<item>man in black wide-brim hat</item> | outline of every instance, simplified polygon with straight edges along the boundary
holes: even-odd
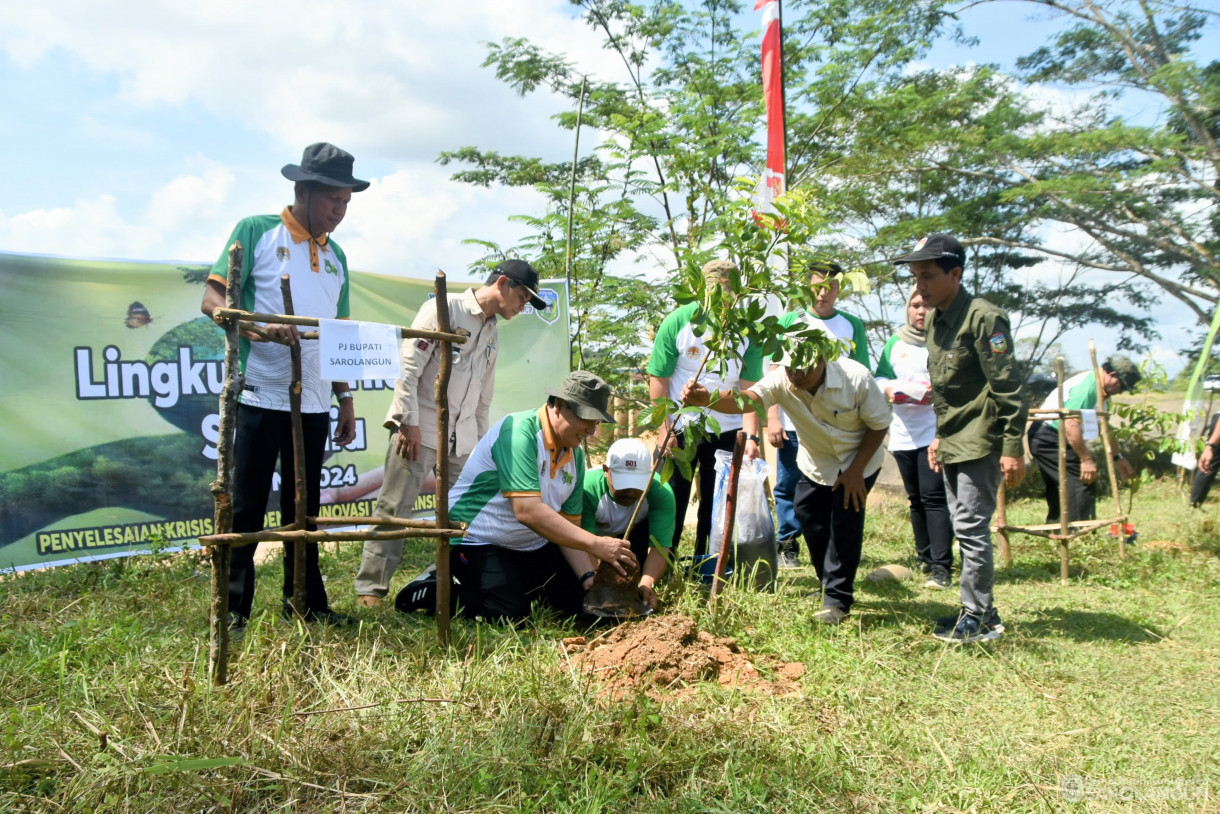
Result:
[[[353,178],[353,156],[329,143],[317,143],[306,147],[300,164],[287,164],[280,172],[294,183],[294,202],[279,214],[248,217],[238,223],[208,279],[201,310],[208,316],[225,304],[229,247],[238,240],[244,248],[240,307],[245,311],[278,314],[285,313],[280,277],[289,274],[295,315],[332,319],[349,317],[349,273],[345,253],[329,236],[342,221],[352,194],[369,188],[369,182]],[[241,338],[241,369],[245,382],[238,400],[235,446],[233,528],[236,533],[261,531],[278,457],[284,478],[280,501],[282,525],[294,522],[295,496],[291,478],[294,467],[289,390],[291,379],[290,348],[301,341],[296,326],[288,324],[265,324],[266,339],[247,333]],[[338,398],[339,420],[333,441],[343,447],[355,438],[355,409],[348,383],[320,380],[317,342],[300,343],[302,364],[302,416],[307,479],[307,516],[318,515],[323,454],[330,431],[331,396]],[[233,547],[229,587],[229,628],[241,631],[251,614],[255,581],[254,546]],[[318,544],[305,543],[308,598],[305,620],[344,625],[353,620],[330,609],[318,562]],[[285,542],[282,613],[290,617],[294,575],[294,542]]]

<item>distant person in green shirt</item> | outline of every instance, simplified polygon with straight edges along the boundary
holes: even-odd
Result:
[[[807,327],[821,329],[828,338],[840,340],[843,358],[850,358],[869,368],[869,358],[864,324],[858,317],[838,310],[836,306],[840,291],[839,275],[844,271],[838,263],[815,259],[807,265],[811,288],[827,283],[820,288],[812,312],[804,309],[790,311],[781,316],[779,326],[786,328],[799,322]],[[767,411],[766,438],[777,451],[776,459],[777,467],[774,492],[778,525],[777,531],[779,562],[781,567],[790,568],[799,566],[798,544],[801,528],[794,507],[795,491],[801,475],[797,462],[799,442],[795,426],[791,419],[777,404]],[[773,363],[769,369],[774,370],[780,365]]]
[[[647,445],[638,439],[626,438],[615,442],[608,450],[605,464],[599,469],[591,469],[585,472],[582,528],[597,536],[621,538],[626,530],[636,503],[643,491],[647,493],[628,539],[637,561],[643,564],[639,587],[640,599],[651,609],[656,610],[657,600],[654,585],[665,574],[675,526],[675,498],[670,486],[661,482],[659,476],[651,475],[652,454]]]
[[[1080,418],[1067,418],[1064,427],[1067,442],[1066,465],[1068,492],[1068,521],[1089,520],[1096,518],[1096,489],[1098,469],[1083,433],[1083,426]],[[1033,421],[1027,434],[1030,453],[1043,475],[1048,512],[1046,522],[1051,524],[1060,520],[1058,421]],[[1138,368],[1129,358],[1115,354],[1101,366],[1106,397],[1132,391],[1141,378]],[[1065,408],[1076,410],[1098,410],[1098,396],[1095,373],[1091,370],[1074,376],[1064,383]],[[1131,465],[1120,455],[1116,455],[1117,474],[1125,479],[1135,475]],[[1042,403],[1041,410],[1053,410],[1059,408],[1059,395],[1057,387]]]
[[[958,540],[962,563],[960,580],[961,610],[952,616],[937,620],[934,636],[954,643],[998,639],[1005,629],[993,604],[994,563],[990,526],[1002,477],[1010,488],[1019,484],[1024,475],[1024,431],[1027,413],[1007,315],[991,303],[971,295],[961,283],[966,257],[962,244],[949,234],[935,234],[919,241],[911,253],[893,262],[908,265],[917,290],[927,306],[936,310],[927,321],[928,364],[938,433],[928,448],[929,465],[935,471],[943,472],[955,536]]]

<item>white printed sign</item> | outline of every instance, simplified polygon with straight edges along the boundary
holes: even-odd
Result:
[[[376,323],[344,320],[319,320],[320,378],[327,381],[392,380],[401,378],[400,341],[397,326]]]
[[[1096,410],[1081,410],[1082,435],[1084,440],[1087,441],[1093,440],[1099,436],[1099,429],[1098,418]]]

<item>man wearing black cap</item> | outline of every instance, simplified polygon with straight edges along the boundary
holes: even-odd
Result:
[[[988,301],[974,297],[961,285],[966,251],[951,235],[937,234],[919,241],[913,252],[893,262],[908,265],[916,287],[926,306],[936,309],[927,327],[928,361],[934,408],[938,419],[937,436],[928,448],[930,468],[943,472],[955,536],[959,541],[962,563],[960,584],[962,607],[956,615],[938,620],[935,636],[949,641],[964,642],[1000,638],[1004,629],[992,600],[994,568],[990,525],[1002,477],[1010,488],[1019,484],[1024,474],[1023,432],[1027,413],[1013,351],[1013,343],[1007,315]]]
[[[1066,462],[1069,521],[1096,519],[1096,488],[1098,469],[1088,445],[1080,418],[1066,418],[1064,428],[1067,443]],[[1048,509],[1046,523],[1060,522],[1058,421],[1032,421],[1027,437],[1031,456],[1041,471],[1045,484],[1045,497]],[[1116,355],[1106,360],[1102,367],[1103,394],[1107,403],[1109,396],[1132,391],[1141,377],[1139,370],[1128,357]],[[1098,391],[1095,373],[1090,370],[1072,377],[1064,383],[1065,410],[1098,410]],[[1118,453],[1115,457],[1117,473],[1124,480],[1135,474],[1129,462]],[[1041,410],[1059,409],[1059,393],[1057,388],[1042,403]]]
[[[208,279],[201,310],[208,316],[226,304],[228,247],[239,241],[244,249],[240,309],[253,312],[284,314],[280,277],[288,273],[296,315],[346,319],[349,315],[348,265],[343,250],[328,236],[342,221],[352,194],[367,189],[370,183],[353,177],[353,156],[329,143],[316,143],[305,148],[301,163],[283,166],[281,173],[294,183],[294,203],[277,215],[252,216],[239,222]],[[289,392],[291,380],[290,346],[301,341],[296,325],[266,324],[262,335],[247,333],[241,338],[241,368],[245,383],[238,399],[235,446],[233,531],[261,531],[278,457],[284,478],[280,502],[282,524],[292,523],[296,512],[291,476],[294,469]],[[341,447],[355,438],[355,410],[347,382],[326,383],[319,378],[318,343],[304,341],[301,345],[302,371],[302,413],[307,479],[307,515],[317,516],[320,500],[320,481],[324,450],[331,428],[331,395],[338,399],[338,425],[332,440]],[[254,546],[233,547],[229,589],[230,627],[241,630],[251,614],[255,583]],[[306,543],[308,601],[305,620],[344,625],[352,619],[330,610],[318,562],[318,544]],[[285,542],[283,612],[289,616],[294,574],[294,542]]]
[[[539,599],[564,614],[581,613],[585,591],[591,586],[598,560],[608,562],[625,575],[638,564],[627,541],[590,533],[581,527],[585,462],[581,442],[593,435],[602,421],[614,421],[608,411],[611,387],[591,372],[570,372],[559,388],[546,390],[549,398],[542,408],[506,415],[477,444],[450,496],[450,520],[468,523],[465,537],[454,540],[449,563],[456,586],[452,596],[465,617],[515,621],[529,616],[532,600]],[[401,612],[435,611],[435,572],[426,572],[402,589],[394,603]]]
[[[499,347],[497,317],[510,320],[530,304],[541,311],[547,304],[538,294],[538,274],[530,264],[521,260],[507,260],[496,266],[482,287],[447,296],[451,330],[467,335],[467,343],[453,348],[453,362],[448,388],[451,433],[448,440],[450,488],[455,484],[470,453],[479,439],[487,433]],[[384,468],[384,477],[375,515],[411,518],[416,500],[426,479],[434,474],[437,459],[436,410],[434,387],[441,359],[440,342],[420,339],[401,344],[402,376],[396,383],[395,396],[384,422],[390,433]],[[359,604],[376,608],[388,593],[390,581],[402,558],[403,540],[366,540],[355,584]],[[429,299],[417,313],[411,327],[423,330],[438,331],[435,299]],[[393,526],[377,526],[374,530],[394,530]]]

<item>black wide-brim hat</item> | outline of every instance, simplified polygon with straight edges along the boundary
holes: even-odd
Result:
[[[329,143],[322,142],[309,145],[304,150],[300,165],[292,164],[285,165],[281,170],[283,176],[294,182],[312,182],[336,188],[349,188],[354,192],[364,191],[370,186],[370,182],[353,177],[354,157],[349,153]]]

